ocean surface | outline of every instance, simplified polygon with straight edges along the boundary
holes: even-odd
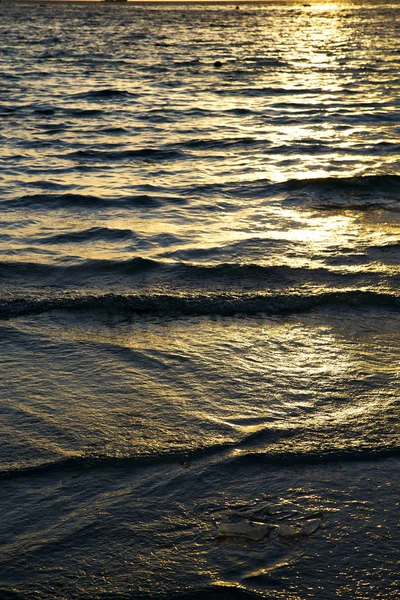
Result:
[[[399,396],[400,350],[400,3],[368,1],[218,5],[3,2],[0,6],[0,600],[392,600],[400,598],[400,400]]]

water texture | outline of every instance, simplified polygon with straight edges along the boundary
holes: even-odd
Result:
[[[0,3],[0,424],[1,445],[0,598],[7,600],[247,600],[391,600],[400,596],[398,511],[399,507],[400,205],[400,4],[373,1],[318,3],[219,4],[18,2]]]

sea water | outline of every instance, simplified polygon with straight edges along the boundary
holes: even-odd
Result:
[[[25,3],[3,1],[0,5],[0,327],[1,331],[0,424],[0,597],[5,600],[160,599],[389,600],[400,596],[399,551],[399,280],[400,4],[371,1],[356,2],[243,4],[239,5],[195,4]]]

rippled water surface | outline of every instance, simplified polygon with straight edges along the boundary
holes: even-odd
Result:
[[[377,2],[226,4],[10,3],[0,3],[0,332],[2,343],[0,374],[1,451],[0,597],[7,600],[174,599],[390,600],[400,597],[398,535],[399,473],[400,87],[400,4]]]

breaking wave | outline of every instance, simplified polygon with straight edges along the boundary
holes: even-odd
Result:
[[[16,298],[0,300],[0,319],[8,319],[24,315],[40,314],[54,310],[81,311],[86,310],[104,310],[125,314],[148,314],[177,316],[182,315],[214,315],[224,317],[239,315],[275,314],[304,312],[323,307],[381,307],[396,310],[400,310],[400,297],[394,294],[371,291],[347,290],[306,295],[298,293],[289,294],[250,293],[176,294],[157,293],[147,294],[119,294],[63,296],[43,299]]]
[[[400,445],[373,445],[361,448],[334,448],[309,451],[267,450],[257,451],[246,449],[246,445],[251,441],[251,435],[235,442],[229,441],[196,448],[177,451],[173,449],[154,453],[120,456],[109,454],[82,454],[49,461],[15,466],[9,466],[0,470],[0,480],[65,473],[80,473],[110,469],[130,470],[134,468],[169,463],[178,463],[184,466],[191,462],[219,455],[226,468],[238,468],[243,465],[266,464],[287,466],[302,465],[310,465],[343,462],[380,460],[400,455]]]

